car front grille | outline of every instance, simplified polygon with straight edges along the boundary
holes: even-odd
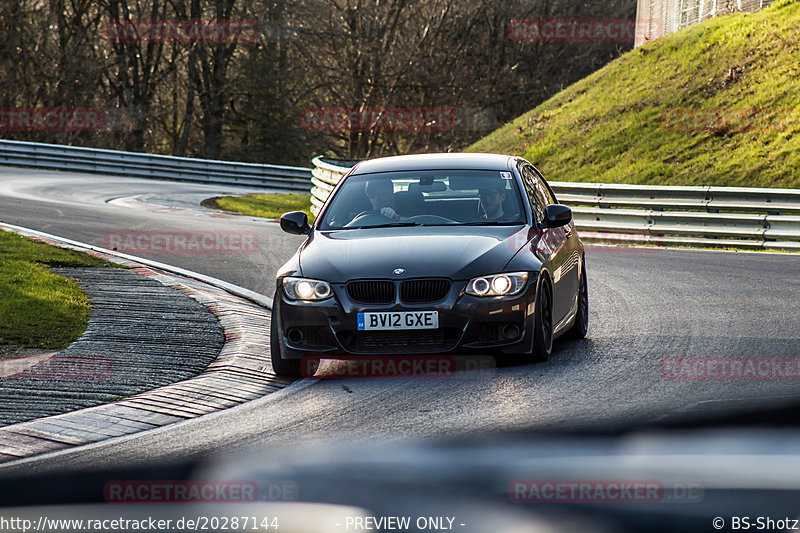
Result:
[[[373,304],[385,304],[394,302],[395,298],[395,286],[393,282],[388,280],[361,280],[357,281],[352,281],[347,283],[346,287],[348,295],[351,299],[357,302]]]
[[[402,301],[410,303],[419,303],[440,301],[446,297],[450,289],[451,282],[446,279],[419,279],[403,281],[400,288],[400,296]]]
[[[454,348],[458,341],[459,331],[451,329],[439,329],[435,330],[374,331],[343,332],[338,335],[339,339],[348,350],[357,353],[372,354],[404,354],[445,352]]]
[[[431,279],[420,279],[406,280],[400,283],[400,299],[406,303],[417,303],[436,302],[445,298],[450,291],[451,283],[448,279],[429,278]],[[390,280],[354,280],[346,284],[348,296],[353,300],[360,303],[375,304],[386,304],[395,302],[395,282]]]
[[[505,324],[481,324],[476,327],[477,332],[474,342],[480,344],[491,343],[495,343],[503,341],[502,329]]]
[[[333,335],[327,327],[314,326],[291,327],[287,332],[299,333],[301,336],[299,341],[292,341],[290,336],[287,340],[291,347],[303,349],[314,349],[329,350],[337,347],[335,339]]]

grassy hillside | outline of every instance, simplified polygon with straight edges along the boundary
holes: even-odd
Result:
[[[682,185],[720,185],[800,188],[800,2],[783,0],[760,12],[719,17],[667,36],[628,53],[469,147],[468,151],[495,152],[523,155],[537,165],[549,180]]]

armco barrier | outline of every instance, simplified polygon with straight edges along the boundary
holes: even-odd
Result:
[[[220,161],[81,147],[7,140],[0,140],[0,164],[52,170],[61,170],[171,180],[189,181],[213,184],[235,185],[298,192],[308,192],[310,187],[311,168]]]
[[[310,209],[313,214],[317,215],[331,191],[343,176],[357,161],[350,161],[326,159],[317,157],[312,160],[314,166],[312,173],[311,205]]]
[[[549,182],[561,203],[572,206],[576,228],[592,237],[592,241],[603,240],[603,235],[608,236],[610,241],[717,248],[724,247],[777,250],[800,251],[800,189],[743,188],[704,186],[687,187],[559,182]],[[313,159],[311,211],[317,214],[335,185],[355,162],[345,162],[317,157]],[[624,240],[612,236],[624,234]]]

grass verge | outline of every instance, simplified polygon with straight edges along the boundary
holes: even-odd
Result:
[[[203,205],[250,216],[274,219],[280,218],[282,214],[291,211],[303,211],[308,215],[310,223],[314,221],[314,216],[310,211],[310,194],[288,193],[250,195],[235,197],[219,197],[203,203]]]
[[[77,282],[50,272],[47,267],[82,267],[113,266],[109,263],[78,251],[62,249],[29,239],[10,232],[0,230],[0,331],[0,346],[14,346],[27,348],[58,349],[64,348],[81,336],[87,327],[91,303]]]

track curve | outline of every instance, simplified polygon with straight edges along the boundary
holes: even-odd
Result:
[[[572,430],[626,426],[689,415],[706,410],[724,411],[779,404],[800,398],[795,379],[731,381],[670,380],[662,378],[661,365],[665,357],[797,356],[800,343],[800,255],[718,252],[645,248],[594,247],[586,253],[590,290],[590,331],[586,340],[557,342],[553,358],[545,364],[501,368],[480,376],[457,376],[451,379],[336,379],[306,380],[280,394],[267,397],[219,413],[137,435],[0,467],[0,472],[45,471],[127,465],[317,441],[367,442],[460,437],[466,435],[490,436],[503,431]],[[224,218],[190,205],[201,197],[239,190],[201,185],[18,170],[0,170],[0,220],[100,245],[107,230],[209,229],[258,232],[259,252],[248,255],[154,255],[150,258],[199,271],[268,295],[272,293],[274,270],[293,253],[301,240],[281,233],[277,225],[248,217]],[[132,207],[107,202],[112,198],[148,195],[147,203]],[[182,203],[183,212],[163,207],[173,201]]]

